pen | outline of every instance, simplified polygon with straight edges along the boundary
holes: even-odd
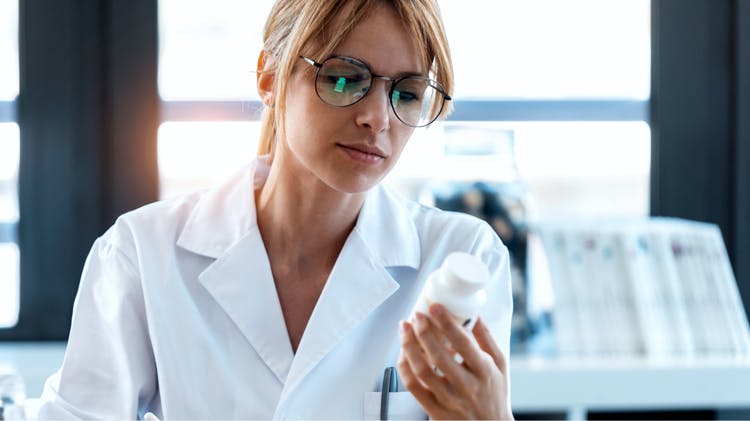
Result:
[[[387,367],[384,372],[383,381],[381,391],[380,420],[387,420],[388,418],[389,396],[390,392],[397,392],[398,387],[397,373],[395,367]]]

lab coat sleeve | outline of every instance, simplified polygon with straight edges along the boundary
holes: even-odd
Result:
[[[491,280],[487,288],[487,301],[480,314],[481,318],[488,327],[507,360],[510,352],[510,343],[511,321],[513,310],[511,277],[510,276],[509,254],[507,248],[498,240],[495,244],[478,252],[478,254],[488,267],[491,275]]]
[[[39,419],[135,419],[144,412],[156,392],[155,364],[147,327],[145,308],[139,273],[133,257],[125,252],[116,226],[96,241],[86,261],[74,306],[72,324],[64,360],[61,369],[47,380],[42,397],[38,415]]]
[[[510,271],[510,256],[507,248],[492,230],[487,225],[487,234],[479,236],[474,248],[474,254],[480,257],[487,266],[491,275],[491,281],[487,288],[487,302],[481,311],[480,316],[489,329],[493,337],[503,353],[506,361],[506,367],[510,368],[510,344],[511,324],[513,311],[512,290]],[[511,385],[510,372],[506,372],[506,377],[508,381],[508,394],[507,398],[509,403],[511,399]]]

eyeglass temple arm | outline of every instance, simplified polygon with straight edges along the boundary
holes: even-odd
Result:
[[[301,55],[299,57],[309,64],[313,66],[318,68],[322,67],[322,63],[319,63],[312,59]]]

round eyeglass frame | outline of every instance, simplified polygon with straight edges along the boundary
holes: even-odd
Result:
[[[363,62],[357,59],[351,57],[334,55],[327,58],[320,63],[311,58],[301,55],[299,57],[310,65],[316,68],[315,78],[314,83],[316,94],[321,101],[330,106],[342,108],[351,106],[359,102],[370,93],[374,79],[378,78],[392,82],[388,92],[388,101],[392,110],[399,121],[408,126],[416,128],[425,127],[436,121],[442,112],[446,101],[452,100],[452,97],[446,93],[444,87],[436,80],[420,76],[409,75],[398,78],[392,78],[387,76],[379,75],[371,71],[369,67]],[[369,85],[365,94],[361,96],[352,103],[345,105],[339,105],[330,103],[323,98],[318,90],[318,85],[317,81],[321,70],[324,64],[330,59],[337,59],[345,61],[361,67],[366,70],[371,75]],[[435,116],[429,122],[419,125],[411,124],[403,120],[396,110],[392,99],[395,86],[404,79],[423,79],[428,81],[428,85],[434,89],[443,96],[439,109]]]

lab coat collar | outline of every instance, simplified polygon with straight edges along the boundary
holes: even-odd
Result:
[[[263,183],[269,172],[265,157],[260,157],[231,177],[225,182],[203,194],[189,216],[177,242],[178,246],[194,253],[216,259],[226,252],[229,248],[250,232],[257,229],[257,221],[254,197],[254,190],[256,186]],[[384,187],[379,185],[369,191],[359,215],[355,228],[375,260],[386,267],[405,266],[415,268],[419,267],[420,257],[420,245],[416,228],[405,203]]]
[[[292,351],[266,251],[257,226],[254,198],[254,187],[265,179],[267,168],[261,159],[243,169],[223,184],[203,195],[193,209],[177,241],[178,246],[191,252],[216,259],[199,276],[199,281],[225,310],[270,369],[284,386],[279,409],[303,380],[345,336],[400,287],[392,277],[385,268],[396,266],[418,267],[420,259],[419,239],[413,220],[405,204],[380,185],[369,191],[356,223],[337,260],[312,314],[295,356]]]
[[[236,243],[245,235],[257,226],[254,192],[257,160],[233,175],[223,183],[203,193],[190,213],[177,241],[177,246],[194,253],[216,259],[226,252],[229,247]]]
[[[416,227],[412,216],[403,200],[396,197],[394,193],[379,184],[369,192],[361,210],[356,225],[356,230],[373,255],[377,257],[382,265],[386,267],[406,266],[413,268],[418,268],[420,264],[420,243]]]

